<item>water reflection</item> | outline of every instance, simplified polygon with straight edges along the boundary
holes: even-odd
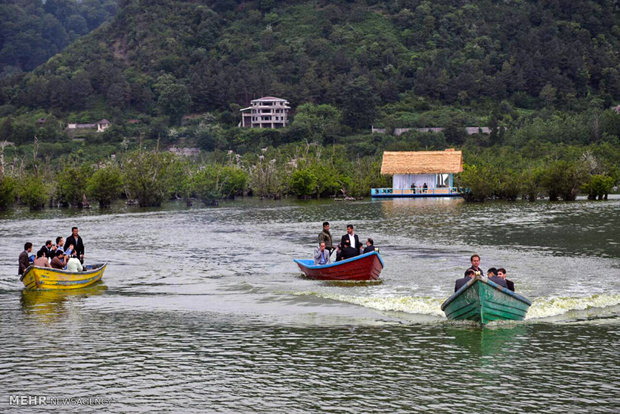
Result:
[[[85,288],[78,289],[56,290],[31,290],[23,289],[21,292],[21,308],[24,314],[33,316],[42,322],[47,323],[63,320],[69,310],[67,304],[74,301],[80,301],[92,296],[102,295],[107,290],[107,286],[100,281],[95,284]]]
[[[465,349],[472,355],[487,356],[498,354],[510,349],[515,338],[528,335],[529,328],[527,324],[506,322],[501,323],[496,326],[489,326],[481,327],[476,324],[462,323],[463,327],[446,326],[445,331],[446,335],[453,338],[455,344]],[[511,326],[504,326],[507,324]]]

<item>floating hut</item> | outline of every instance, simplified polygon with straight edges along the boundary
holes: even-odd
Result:
[[[386,175],[392,175],[392,188],[372,188],[371,197],[453,197],[462,195],[461,189],[454,187],[453,175],[463,171],[462,152],[451,149],[443,151],[385,151],[383,155],[381,174]]]

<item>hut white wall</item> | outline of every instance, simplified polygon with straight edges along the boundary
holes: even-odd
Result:
[[[422,187],[426,183],[428,188],[435,188],[435,184],[436,180],[435,174],[394,174],[393,177],[393,181],[392,188],[399,189],[407,189],[411,187],[413,183],[416,187]]]

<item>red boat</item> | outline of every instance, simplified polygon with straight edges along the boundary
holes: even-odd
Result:
[[[379,253],[375,251],[344,260],[324,265],[315,265],[313,260],[294,259],[303,273],[309,278],[321,280],[354,280],[358,281],[365,280],[374,280],[378,279],[384,265]]]

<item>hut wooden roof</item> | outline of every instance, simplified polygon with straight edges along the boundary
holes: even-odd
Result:
[[[384,151],[381,173],[390,175],[397,174],[425,174],[448,173],[457,173],[463,171],[462,151],[446,150],[444,151],[416,151],[412,152],[400,151]]]

